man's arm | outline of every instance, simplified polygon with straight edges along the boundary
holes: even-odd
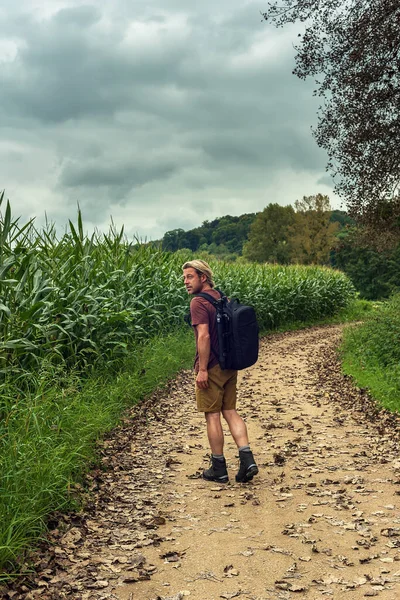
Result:
[[[208,386],[208,372],[207,368],[209,360],[210,354],[210,339],[209,328],[208,324],[198,324],[197,326],[198,336],[197,343],[199,358],[199,372],[197,375],[196,380],[197,386],[201,389],[206,389]]]

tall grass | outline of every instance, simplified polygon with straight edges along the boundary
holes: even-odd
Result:
[[[115,425],[123,409],[138,402],[156,387],[162,385],[180,369],[191,367],[193,351],[193,337],[190,331],[180,330],[180,332],[153,338],[151,342],[140,346],[140,351],[125,359],[123,369],[117,377],[108,377],[99,372],[93,374],[84,382],[74,373],[64,374],[60,380],[56,377],[60,374],[46,369],[37,374],[37,390],[29,390],[18,400],[14,399],[14,403],[2,425],[2,433],[0,441],[0,580],[10,577],[14,566],[20,562],[24,551],[45,530],[46,518],[53,510],[65,510],[76,505],[75,484],[80,481],[82,474],[94,457],[94,446],[96,439]]]
[[[343,367],[345,373],[353,376],[360,387],[367,387],[378,401],[387,408],[394,411],[400,411],[400,295],[396,295],[369,316],[364,323],[356,327],[349,328],[345,331],[343,343],[341,347]]]
[[[181,265],[191,256],[188,252],[165,253],[153,246],[127,241],[123,231],[111,227],[107,234],[85,235],[80,211],[76,225],[70,221],[68,231],[59,238],[52,224],[38,231],[31,220],[23,225],[13,216],[8,202],[0,220],[0,569],[18,561],[22,551],[42,531],[47,513],[66,505],[70,500],[69,489],[89,461],[95,439],[113,425],[123,407],[136,402],[184,364],[189,365],[193,348],[192,333],[185,327],[183,318],[190,302],[182,283]],[[294,321],[307,322],[331,315],[348,304],[354,294],[353,285],[342,273],[319,267],[236,265],[214,262],[213,267],[218,285],[229,295],[254,305],[262,329],[270,329]],[[4,193],[0,198],[0,205],[4,205]]]

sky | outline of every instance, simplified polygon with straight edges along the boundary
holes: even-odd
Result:
[[[21,223],[34,216],[39,227],[46,217],[62,231],[69,219],[76,221],[78,203],[82,211],[85,231],[107,231],[112,219],[119,229],[123,224],[128,237],[138,236],[143,240],[160,239],[166,231],[178,228],[191,229],[217,217],[260,211],[272,201],[286,206],[307,195],[321,193],[330,195],[332,207],[339,208],[332,191],[332,181],[325,171],[327,157],[312,137],[311,126],[316,124],[318,101],[313,95],[314,82],[300,80],[292,75],[298,26],[278,30],[261,20],[268,3],[260,0],[202,0],[198,3],[185,0],[95,0],[1,0],[0,13],[0,190],[5,189],[15,216],[21,216]]]

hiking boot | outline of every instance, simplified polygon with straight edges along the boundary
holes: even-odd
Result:
[[[254,476],[258,474],[258,468],[255,462],[253,455],[251,451],[239,451],[240,466],[237,474],[236,475],[236,482],[240,482],[244,483],[252,480]]]
[[[209,481],[214,481],[220,483],[228,483],[229,479],[226,464],[225,458],[221,459],[217,459],[212,456],[211,459],[211,467],[203,471],[203,478]]]

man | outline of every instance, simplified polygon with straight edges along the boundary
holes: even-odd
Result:
[[[229,479],[225,459],[223,454],[224,438],[221,422],[221,412],[228,425],[232,436],[239,450],[240,467],[236,477],[236,482],[248,482],[259,472],[249,445],[246,424],[236,411],[236,399],[237,371],[221,369],[218,360],[218,341],[216,321],[216,310],[212,304],[204,298],[195,296],[191,301],[190,307],[191,319],[195,334],[196,344],[195,372],[196,376],[195,390],[198,411],[205,413],[208,438],[212,453],[211,462],[211,467],[203,472],[204,479],[221,483],[227,483]],[[189,295],[193,295],[204,292],[216,299],[220,298],[219,292],[214,289],[213,274],[208,264],[201,260],[194,260],[184,263],[183,268],[184,284]]]

